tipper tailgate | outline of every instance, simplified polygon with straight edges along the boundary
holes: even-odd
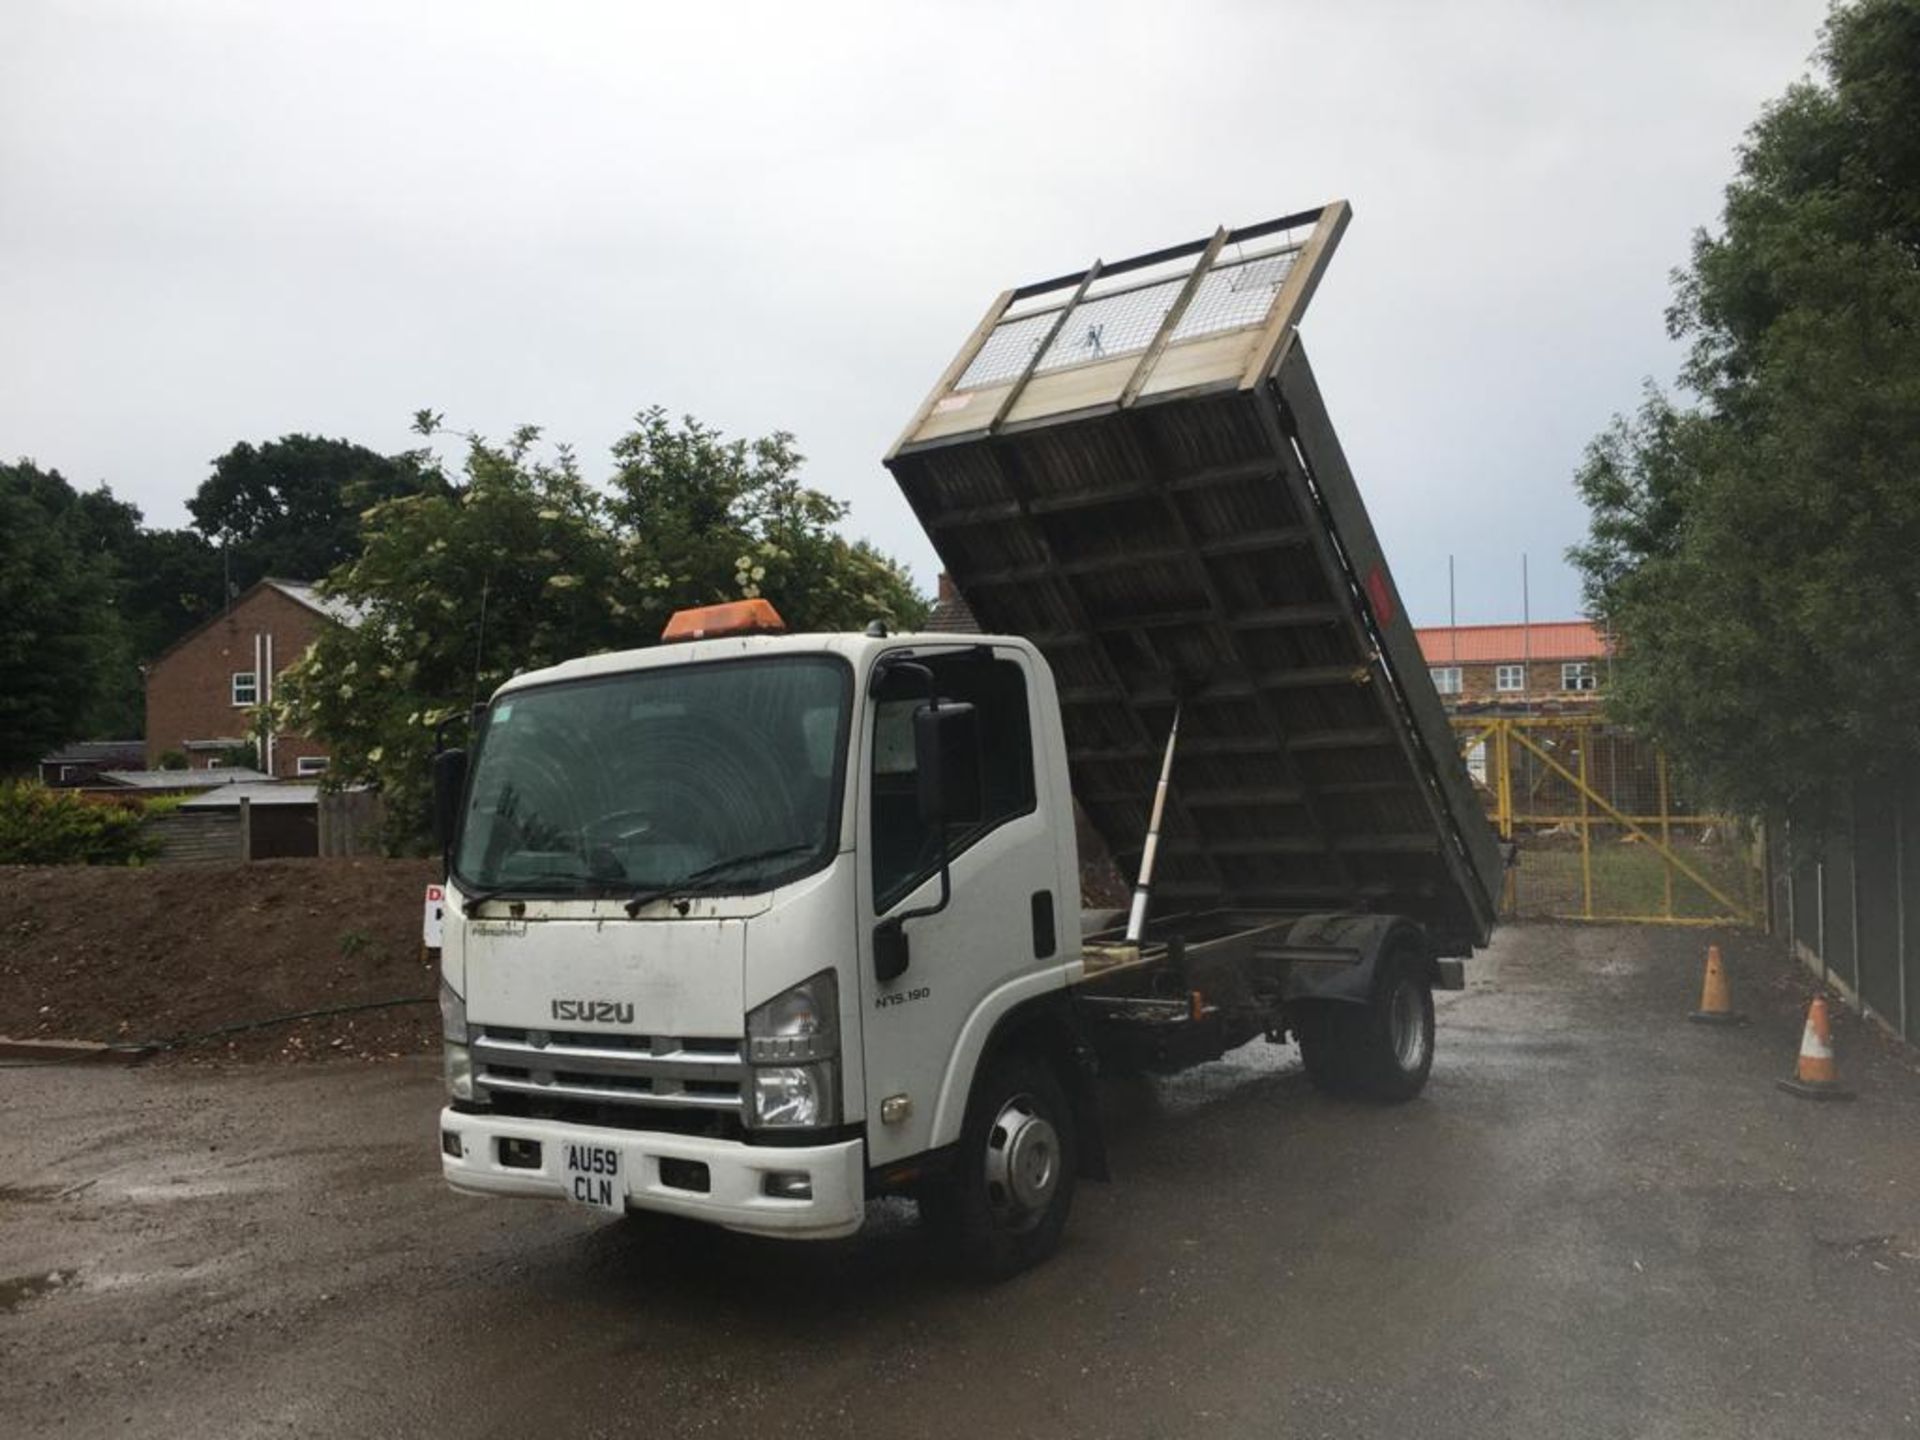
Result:
[[[1075,793],[1126,874],[1137,865],[1162,748],[1176,703],[1182,704],[1181,734],[1155,889],[1160,909],[1362,909],[1405,914],[1426,922],[1446,953],[1464,953],[1491,933],[1501,860],[1294,329],[1349,213],[1342,203],[1000,295],[886,461],[982,628],[1035,641],[1057,673]]]

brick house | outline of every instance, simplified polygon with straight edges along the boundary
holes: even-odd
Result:
[[[981,633],[982,628],[947,573],[943,571],[939,574],[936,602],[922,630],[928,633],[957,633],[970,634]]]
[[[146,763],[153,768],[167,751],[183,752],[194,770],[218,766],[227,751],[248,744],[252,708],[272,700],[275,677],[302,656],[328,623],[354,623],[352,608],[318,595],[310,584],[265,578],[238,596],[224,612],[201,624],[156,657],[146,670]],[[325,771],[325,748],[301,735],[282,731],[266,735],[257,768],[276,778],[312,777]]]
[[[1602,699],[1610,677],[1611,645],[1607,636],[1588,620],[1520,624],[1417,628],[1416,635],[1443,704],[1451,711],[1566,710],[1595,708]]]

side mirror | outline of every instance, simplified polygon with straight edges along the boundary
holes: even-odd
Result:
[[[459,808],[464,793],[467,768],[467,751],[457,748],[443,751],[433,757],[431,816],[434,839],[443,856],[450,850],[457,825]]]
[[[949,703],[918,708],[913,716],[918,811],[922,822],[931,826],[978,821],[983,813],[982,759],[977,713],[971,703]]]
[[[873,962],[876,979],[883,983],[894,981],[909,968],[910,946],[904,926],[897,917],[879,922],[873,933]]]

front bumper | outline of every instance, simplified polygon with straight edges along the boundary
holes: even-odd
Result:
[[[447,1107],[440,1113],[440,1133],[459,1137],[459,1157],[442,1151],[443,1176],[453,1189],[474,1194],[567,1199],[560,1157],[568,1140],[620,1149],[628,1207],[679,1215],[747,1233],[777,1237],[830,1239],[854,1233],[863,1221],[865,1197],[864,1147],[860,1139],[808,1147],[759,1147],[735,1141],[577,1125],[554,1121],[462,1113]],[[701,1193],[664,1184],[659,1173],[661,1159],[699,1162],[706,1165],[711,1188]],[[811,1198],[791,1199],[765,1194],[765,1176],[771,1172],[804,1172],[811,1177]],[[541,1155],[537,1168],[503,1165],[500,1140],[538,1141]]]

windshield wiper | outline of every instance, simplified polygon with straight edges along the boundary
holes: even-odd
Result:
[[[810,842],[786,845],[726,858],[695,869],[666,884],[645,888],[634,893],[625,901],[625,908],[630,918],[635,918],[641,909],[656,900],[685,891],[688,886],[713,879],[731,870],[747,865],[812,852],[818,847]]]
[[[558,886],[538,886],[523,881],[478,889],[469,893],[456,883],[451,887],[462,896],[463,913],[469,915],[481,904],[503,896],[516,896],[543,897],[562,894],[573,893],[572,887]]]

